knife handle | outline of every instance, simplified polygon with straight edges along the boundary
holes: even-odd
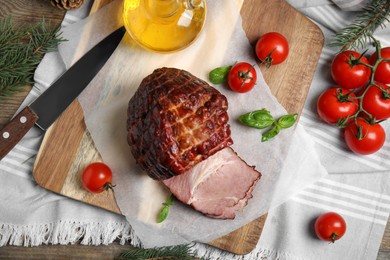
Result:
[[[28,107],[26,107],[20,112],[0,130],[0,160],[9,153],[9,152],[25,135],[33,126],[38,119],[38,116]]]

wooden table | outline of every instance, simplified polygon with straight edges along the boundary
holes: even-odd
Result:
[[[92,246],[72,245],[62,246],[58,245],[42,246],[31,248],[8,246],[0,248],[0,258],[3,259],[67,259],[111,259],[130,247],[129,245],[121,246],[114,242],[112,245],[104,246]],[[45,17],[46,21],[50,21],[55,26],[59,25],[63,18],[65,12],[55,8],[50,5],[49,0],[2,0],[2,5],[0,5],[0,17],[7,17],[12,14],[14,24],[30,23],[40,21],[40,17]],[[32,86],[26,86],[24,91],[14,96],[5,102],[0,103],[0,128],[8,121],[30,90]],[[385,233],[377,259],[390,259],[390,225],[387,225]]]

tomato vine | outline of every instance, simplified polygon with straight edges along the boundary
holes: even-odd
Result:
[[[344,129],[344,136],[347,146],[354,152],[358,154],[371,154],[381,149],[385,141],[386,134],[380,123],[390,117],[390,86],[385,85],[390,83],[385,81],[390,77],[390,47],[382,48],[380,42],[370,35],[374,43],[375,51],[369,60],[364,57],[366,51],[361,54],[354,51],[343,51],[336,55],[331,65],[331,71],[333,80],[339,85],[335,88],[332,88],[325,91],[318,97],[317,104],[317,110],[321,119],[330,124],[334,124],[340,128]],[[381,82],[378,78],[386,80]],[[376,73],[380,67],[380,72]]]
[[[374,65],[364,62],[362,62],[360,58],[366,53],[366,51],[361,54],[361,56],[352,63],[351,62],[351,66],[362,65],[367,67],[371,69],[371,73],[369,81],[367,85],[360,94],[353,97],[358,100],[358,110],[352,115],[348,116],[340,121],[338,126],[343,128],[347,125],[346,123],[350,121],[351,117],[356,123],[357,118],[361,115],[362,111],[366,116],[367,114],[370,124],[374,124],[382,122],[383,120],[378,121],[373,115],[364,109],[363,105],[363,101],[364,97],[371,87],[375,87],[379,89],[382,93],[382,97],[385,99],[390,99],[389,87],[387,90],[379,83],[375,81],[375,73],[379,64],[384,61],[385,62],[390,62],[390,59],[382,58],[381,53],[381,46],[380,42],[376,40],[373,36],[371,36],[374,42],[376,50],[377,58]],[[349,97],[352,91],[344,95],[341,95],[338,97],[339,101],[347,100]]]

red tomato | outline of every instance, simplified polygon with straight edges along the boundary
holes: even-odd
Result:
[[[96,162],[87,166],[84,170],[82,174],[82,183],[85,189],[91,192],[95,193],[99,193],[105,190],[112,189],[113,186],[111,182],[112,182],[112,172],[110,168],[105,164],[100,162]]]
[[[376,82],[384,91],[373,85],[370,85],[365,93],[362,101],[362,105],[363,109],[369,113],[377,120],[381,120],[385,119],[390,118],[390,87],[381,83]]]
[[[358,110],[358,105],[356,97],[354,93],[347,89],[335,87],[328,89],[321,93],[317,101],[317,111],[321,119],[326,122],[330,124],[336,124],[343,121],[346,118],[355,114]]]
[[[342,216],[334,212],[329,212],[321,215],[316,219],[315,224],[314,226],[316,235],[322,240],[334,242],[339,239],[345,234],[346,230],[346,223]]]
[[[380,124],[369,124],[365,119],[361,118],[357,118],[356,122],[349,125],[345,128],[344,136],[347,145],[352,151],[356,153],[365,155],[374,153],[381,149],[384,143],[386,138],[386,134],[383,128]]]
[[[281,34],[276,32],[270,32],[261,36],[258,40],[255,47],[255,51],[257,56],[260,60],[263,63],[267,66],[274,65],[281,63],[286,59],[289,53],[289,47],[287,39]]]
[[[257,74],[255,68],[250,64],[245,62],[242,62],[235,64],[231,69],[228,74],[227,81],[228,84],[231,89],[236,92],[243,93],[250,91],[254,86],[257,80]]]
[[[331,75],[333,79],[336,83],[342,87],[349,89],[353,89],[361,87],[366,84],[369,80],[371,73],[371,69],[365,65],[359,64],[355,64],[357,59],[362,55],[354,51],[348,50],[342,52],[335,56],[332,62],[331,67]],[[369,64],[368,60],[363,55],[359,60],[364,63]]]
[[[374,78],[375,80],[385,84],[390,84],[390,61],[381,61],[378,66],[375,72]],[[386,47],[381,49],[380,53],[382,58],[390,59],[390,47]],[[370,65],[374,65],[377,59],[377,53],[375,52],[370,58]]]

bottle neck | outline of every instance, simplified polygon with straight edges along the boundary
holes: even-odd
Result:
[[[152,16],[156,17],[165,18],[173,16],[179,9],[181,5],[181,0],[145,0],[145,5],[148,11]]]

